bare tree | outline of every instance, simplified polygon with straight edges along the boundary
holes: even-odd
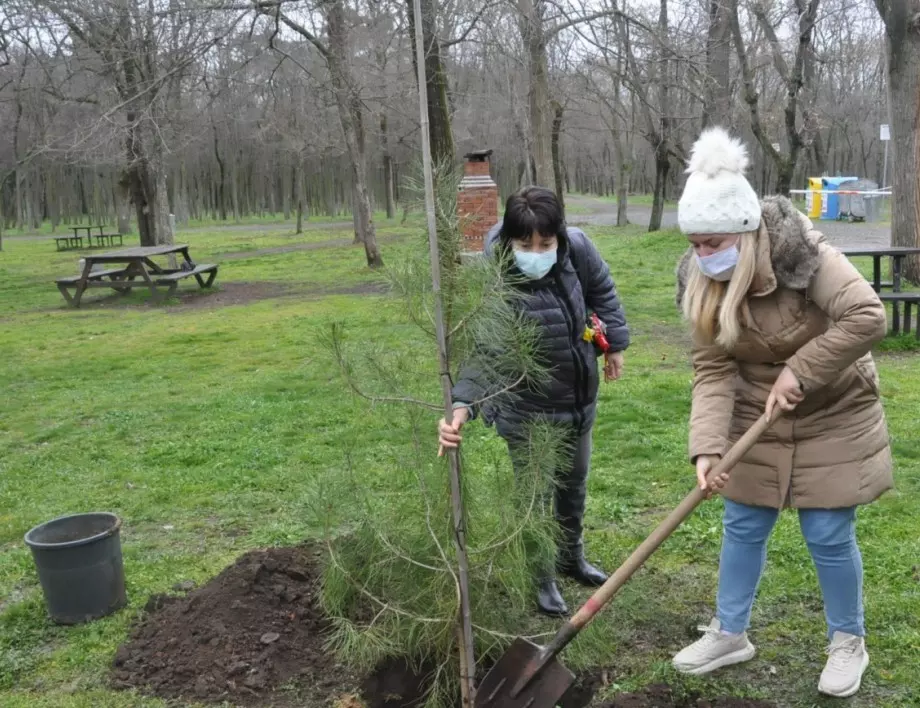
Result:
[[[732,0],[733,4],[730,21],[736,51],[741,68],[744,87],[744,99],[749,107],[751,128],[764,153],[772,159],[777,171],[776,191],[788,195],[801,150],[811,146],[817,131],[817,124],[809,101],[814,59],[812,41],[820,0],[794,0],[797,19],[797,38],[791,67],[787,61],[775,28],[762,5],[754,4],[751,10],[760,28],[769,41],[774,66],[785,87],[784,117],[783,122],[788,154],[776,148],[776,137],[769,134],[762,119],[759,93],[756,89],[755,74],[741,29],[738,0]]]
[[[892,136],[897,149],[893,151],[893,176],[892,183],[894,199],[891,225],[893,246],[920,247],[920,112],[916,109],[920,98],[920,2],[916,0],[874,0],[886,29],[887,67],[889,94],[888,101]],[[920,259],[915,257],[908,260],[906,276],[914,282],[920,282]]]
[[[622,22],[618,24],[622,49],[626,57],[626,66],[633,91],[637,96],[644,119],[645,126],[642,132],[653,151],[655,172],[652,210],[648,230],[657,232],[661,227],[666,193],[672,158],[685,162],[685,156],[675,132],[673,113],[670,69],[674,52],[669,43],[669,20],[667,0],[660,0],[656,31],[651,38],[653,48],[648,54],[647,70],[643,72],[640,68],[631,38],[628,23]]]
[[[279,2],[267,5],[256,2],[257,9],[272,16],[277,26],[283,24],[312,45],[324,59],[329,74],[344,138],[351,165],[355,232],[355,239],[364,245],[368,267],[379,268],[384,264],[378,247],[368,184],[368,174],[364,108],[361,97],[359,85],[349,66],[350,57],[349,34],[345,7],[342,0],[320,0],[316,9],[323,18],[328,42],[324,43],[318,36],[286,14]]]
[[[108,111],[111,116],[123,113],[126,166],[123,182],[135,206],[142,245],[173,242],[167,187],[167,136],[170,114],[165,105],[168,84],[179,79],[186,68],[222,38],[197,10],[193,12],[176,3],[169,13],[158,12],[153,4],[139,0],[111,0],[107,2],[87,3],[80,0],[34,0],[34,6],[50,36],[57,37],[58,31],[47,22],[53,17],[64,26],[68,35],[60,46],[69,47],[76,53],[87,50],[96,58],[90,69],[109,81],[118,102]],[[29,16],[34,13],[25,7],[22,15]]]

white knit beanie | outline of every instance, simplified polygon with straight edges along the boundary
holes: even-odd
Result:
[[[743,144],[720,127],[713,127],[704,131],[693,146],[687,172],[689,176],[678,204],[678,224],[684,234],[733,234],[758,230],[761,216],[760,201],[744,175],[749,163],[747,151]]]

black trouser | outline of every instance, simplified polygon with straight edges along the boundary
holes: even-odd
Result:
[[[548,512],[552,496],[554,516],[561,530],[561,542],[558,549],[558,563],[565,565],[581,556],[583,552],[583,535],[586,494],[586,483],[590,468],[590,461],[592,449],[592,429],[589,428],[584,434],[578,435],[573,432],[565,441],[566,452],[561,457],[560,463],[553,471],[555,486],[542,501],[541,508]],[[520,453],[525,453],[514,441],[508,440],[509,451],[516,473],[520,475],[522,466],[527,464],[525,456],[522,461]],[[542,571],[552,576],[551,571],[547,568]]]

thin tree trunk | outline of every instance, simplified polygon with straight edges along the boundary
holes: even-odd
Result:
[[[297,167],[293,165],[290,170],[283,169],[281,173],[282,209],[284,222],[290,221],[292,200],[296,200],[295,183],[296,179],[295,174]],[[296,203],[294,207],[296,210]]]
[[[232,165],[229,176],[231,188],[230,190],[231,198],[231,205],[235,222],[239,222],[241,218],[240,199],[239,193],[240,181],[240,160],[236,155],[232,161]]]
[[[627,160],[623,156],[618,156],[617,195],[617,226],[625,226],[629,224],[627,212],[628,206],[628,197],[630,166]]]
[[[657,79],[658,87],[659,121],[658,131],[659,139],[655,147],[655,179],[653,203],[649,226],[649,232],[660,230],[666,193],[668,175],[670,168],[670,152],[672,132],[672,125],[669,83],[671,79],[669,74],[670,52],[666,44],[669,33],[668,10],[667,0],[660,0],[658,28],[661,35],[662,45],[659,52],[660,62]]]
[[[553,118],[551,134],[551,148],[555,189],[559,202],[564,207],[565,186],[563,176],[563,170],[560,153],[560,143],[562,127],[564,115],[564,108],[561,103],[553,100]]]
[[[396,209],[395,188],[395,182],[393,164],[393,159],[389,151],[386,117],[382,115],[381,120],[381,137],[383,149],[383,161],[385,189],[385,198],[387,219],[391,219],[395,218]]]
[[[662,144],[656,151],[655,162],[655,179],[652,210],[649,225],[649,231],[653,232],[661,229],[668,174],[670,169],[670,156],[666,146]]]
[[[298,157],[294,167],[294,197],[296,212],[296,225],[295,234],[303,234],[303,206],[304,198],[303,175],[303,167],[301,159]]]

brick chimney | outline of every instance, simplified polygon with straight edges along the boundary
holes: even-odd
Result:
[[[462,237],[463,250],[469,252],[482,252],[484,247],[484,238],[490,228],[498,221],[499,205],[499,193],[497,185],[491,178],[489,158],[493,150],[481,150],[464,154],[464,176],[459,185],[459,193],[457,199],[457,209]]]

